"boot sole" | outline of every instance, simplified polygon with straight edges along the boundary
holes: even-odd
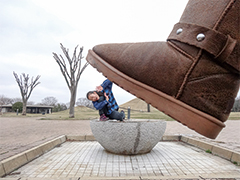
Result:
[[[213,117],[190,106],[178,100],[173,97],[140,82],[124,74],[106,62],[101,58],[93,51],[89,50],[86,60],[95,68],[110,80],[122,88],[141,99],[150,104],[154,107],[176,120],[184,125],[209,138],[215,139],[219,133],[225,126],[221,121]]]

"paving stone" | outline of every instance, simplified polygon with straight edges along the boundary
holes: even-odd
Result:
[[[17,155],[16,155],[7,159],[8,160],[4,160],[1,162],[5,171],[5,174],[7,174],[11,172],[16,169],[22,165],[27,163],[28,161],[26,155],[27,154],[22,153]]]
[[[231,159],[232,162],[238,163],[239,166],[240,164],[240,153],[236,152],[233,152]]]
[[[166,135],[162,137],[162,140],[165,141],[178,141],[182,138],[181,137],[180,135]]]
[[[206,142],[199,140],[199,144],[198,142],[197,147],[199,147],[199,148],[204,150],[208,150],[212,151],[212,149],[213,145],[207,142]]]
[[[5,171],[3,167],[2,163],[0,163],[0,177],[4,176],[5,175]]]
[[[55,148],[47,153],[15,171],[12,175],[6,177],[19,178],[70,178],[81,177],[81,179],[102,178],[125,178],[134,177],[134,179],[141,177],[145,178],[150,177],[161,178],[170,178],[181,177],[185,178],[192,177],[203,177],[210,178],[231,177],[235,176],[235,178],[240,177],[240,167],[235,165],[231,162],[214,155],[206,153],[202,150],[199,150],[182,142],[159,142],[150,153],[138,155],[118,155],[107,152],[97,141],[85,141],[79,142],[74,141],[74,142],[64,142],[61,147]],[[13,174],[20,171],[20,174]]]
[[[218,146],[213,146],[212,149],[212,153],[219,156],[229,160],[231,160],[232,155],[232,151],[229,150]]]
[[[33,148],[24,152],[26,155],[28,161],[30,161],[40,156],[44,153],[41,147],[39,146],[34,148]]]
[[[95,141],[96,140],[94,136],[92,135],[86,135],[85,140],[88,141]]]
[[[15,118],[13,117],[0,117],[0,160],[2,160],[19,153],[35,147],[55,138],[63,134],[70,136],[79,136],[92,135],[90,124],[90,120],[70,120],[66,121],[58,120],[38,120],[38,117]],[[209,139],[202,136],[178,122],[174,121],[167,121],[167,126],[166,130],[165,135],[182,135],[201,139],[205,142],[208,142],[229,149],[234,150],[240,153],[240,138],[239,133],[240,121],[234,120],[229,120],[225,122],[226,126],[221,132],[218,137],[214,140]]]
[[[188,139],[187,143],[195,146],[198,146],[199,141],[193,138],[188,138]]]
[[[84,141],[86,136],[84,135],[77,135],[79,136],[75,135],[67,135],[67,140],[70,141]]]
[[[63,134],[71,136],[80,136],[92,135],[92,134],[88,120],[81,121],[66,121],[38,120],[35,118],[16,118],[0,117],[0,160],[3,160],[9,157],[35,147],[56,138]],[[237,161],[240,162],[239,154],[240,152],[240,138],[239,133],[240,121],[227,120],[229,121],[225,122],[226,126],[215,140],[208,139],[200,135],[179,123],[174,121],[167,121],[167,127],[165,135],[171,135],[182,136],[181,140],[187,142],[189,138],[196,138],[199,140],[222,147],[236,151],[235,153],[232,153],[231,162]],[[200,159],[189,160],[188,158],[183,159],[172,153],[172,158],[178,158],[178,161],[173,161],[179,168],[175,173],[180,174],[181,171],[189,175],[195,171],[202,174],[207,174],[217,172],[218,166],[215,167]],[[137,158],[138,164],[139,162],[138,170],[133,170],[127,165],[131,162],[129,158],[122,157],[117,158],[113,155],[113,161],[118,161],[122,162],[126,159],[126,162],[115,166],[114,162],[112,167],[115,177],[118,173],[118,170],[114,170],[121,168],[120,177],[124,177],[131,174],[134,175],[135,171],[142,176],[149,176],[148,172],[151,168],[155,168],[155,164],[151,165],[146,159],[141,157]],[[48,157],[51,161],[37,171],[36,166],[32,166],[24,172],[30,178],[36,178],[36,175],[42,170],[45,174],[56,172],[57,168],[62,168],[58,161],[54,161],[52,156]],[[157,164],[159,171],[154,170],[157,175],[160,171],[164,178],[171,175],[167,168],[176,168],[167,163],[172,161],[161,157],[162,165]],[[78,167],[79,163],[77,159],[73,168],[69,175],[77,177],[84,175],[85,167],[80,168]],[[95,163],[94,166],[94,173],[99,175],[98,178],[100,177],[104,178],[105,173],[99,172],[100,164]],[[104,152],[99,152],[98,148],[95,148],[95,153],[96,159],[103,159],[107,157],[103,156]],[[83,151],[79,154],[79,147],[75,147],[79,156],[87,154]],[[199,168],[190,168],[193,163],[198,163]],[[37,158],[32,162],[38,162],[42,158]],[[63,158],[64,154],[56,153]],[[194,149],[193,150],[198,152],[200,150]],[[55,148],[56,149],[60,149],[63,147]],[[212,156],[210,153],[206,155]],[[126,166],[129,168],[127,172]],[[238,180],[240,180],[240,177],[236,178]],[[1,164],[0,166],[0,173],[1,171]],[[20,179],[16,177],[15,179]],[[51,177],[47,179],[52,179]]]

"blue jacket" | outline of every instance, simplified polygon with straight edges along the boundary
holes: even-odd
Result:
[[[105,100],[105,96],[104,98],[100,97],[101,98],[97,101],[94,101],[93,103],[94,107],[98,110],[101,110],[106,104],[108,108],[107,116],[108,114],[109,116],[112,112],[113,111],[117,111],[119,107],[116,101],[112,92],[112,87],[113,83],[110,80],[106,79],[101,85],[103,88],[102,92],[104,93],[104,92],[108,95],[109,99],[109,101]]]

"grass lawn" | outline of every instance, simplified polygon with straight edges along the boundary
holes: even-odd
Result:
[[[84,107],[75,107],[75,118],[69,118],[69,110],[67,110],[59,112],[54,112],[56,113],[41,115],[43,114],[27,114],[26,116],[22,116],[20,112],[18,115],[15,113],[5,113],[2,115],[0,115],[0,117],[16,117],[20,118],[29,117],[37,117],[42,120],[85,120],[98,119],[99,117],[98,112],[99,111]],[[174,120],[170,117],[159,111],[155,109],[151,109],[151,112],[141,111],[133,111],[132,109],[130,116],[131,119],[164,119],[168,121]],[[232,112],[229,117],[228,119],[231,120],[240,120],[240,112]],[[126,119],[128,116],[128,110],[124,109],[123,109],[125,111]]]
[[[233,112],[231,113],[230,114],[230,115],[228,119],[229,120],[240,120],[240,112]]]

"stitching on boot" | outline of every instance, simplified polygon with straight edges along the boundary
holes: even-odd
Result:
[[[176,96],[176,99],[179,99],[180,98],[187,83],[189,77],[194,68],[197,64],[200,59],[200,58],[202,54],[202,50],[200,50],[198,55],[196,59],[191,66],[185,76],[183,82],[180,87],[178,92]],[[235,2],[237,0],[231,0],[223,12],[213,28],[213,30],[216,30],[221,23],[224,18],[230,10]],[[178,48],[176,48],[177,47],[173,46],[181,52],[183,53],[183,51]],[[187,54],[184,52],[185,56]],[[186,56],[190,57],[190,55],[188,55]]]
[[[223,77],[226,75],[231,75],[231,74],[226,72],[226,73],[215,74],[203,76],[197,77],[192,79],[187,82],[189,83],[194,82],[201,81],[207,78],[216,77],[222,76]]]
[[[189,54],[187,53],[177,46],[170,41],[167,41],[169,44],[171,46],[181,53],[183,54],[193,61],[194,61],[195,58]]]
[[[231,0],[223,12],[219,19],[216,23],[214,27],[212,28],[215,30],[217,30],[219,25],[220,25],[222,21],[227,14],[229,12],[236,0]]]
[[[185,89],[188,79],[192,72],[195,67],[199,61],[202,54],[202,49],[200,49],[200,50],[197,57],[194,62],[193,62],[191,66],[187,72],[181,85],[177,94],[176,99],[179,99],[180,98],[182,94],[184,89]]]

